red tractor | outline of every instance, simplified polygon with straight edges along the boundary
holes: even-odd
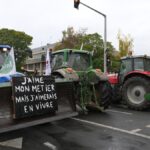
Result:
[[[122,102],[126,104],[129,108],[137,110],[143,110],[149,108],[150,104],[150,102],[147,98],[150,94],[150,57],[146,56],[130,56],[126,57],[123,57],[121,60],[120,68],[118,73],[116,74],[109,74],[109,80],[114,90],[114,99],[113,97],[114,102]]]

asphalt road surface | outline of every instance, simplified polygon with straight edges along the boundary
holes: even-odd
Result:
[[[112,107],[103,113],[95,112],[91,112],[87,115],[79,115],[78,117],[72,118],[67,119],[32,127],[11,132],[7,133],[0,134],[0,150],[15,150],[19,149],[26,150],[82,150],[150,150],[150,111],[142,112],[135,111],[129,110],[125,108],[116,107]]]

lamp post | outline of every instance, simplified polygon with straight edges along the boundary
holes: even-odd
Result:
[[[106,57],[107,43],[107,18],[106,14],[103,13],[87,5],[83,3],[79,0],[74,0],[74,7],[78,9],[79,8],[79,4],[81,4],[86,7],[90,9],[103,16],[104,18],[104,73],[108,72],[107,71],[107,64]]]

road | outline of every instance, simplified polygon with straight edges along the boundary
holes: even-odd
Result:
[[[126,108],[118,107],[112,107],[103,113],[95,112],[91,112],[87,115],[81,115],[77,117],[63,120],[51,123],[49,123],[24,129],[11,132],[0,135],[0,150],[14,150],[18,149],[27,150],[34,150],[32,149],[41,150],[142,150],[140,149],[146,150],[150,150],[150,118],[149,120],[150,111],[144,112],[133,111]]]

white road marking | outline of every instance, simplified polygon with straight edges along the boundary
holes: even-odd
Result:
[[[111,109],[107,109],[109,110],[106,110],[106,112],[112,112],[124,114],[128,115],[132,115],[132,113],[120,111],[115,110]]]
[[[146,125],[147,128],[150,128],[150,125]]]
[[[22,149],[22,144],[23,138],[21,137],[22,138],[18,138],[5,141],[4,142],[0,142],[1,147],[2,146],[15,148],[20,149]]]
[[[132,130],[129,132],[136,133],[142,130],[143,129],[133,129],[135,130]]]
[[[93,122],[81,119],[75,118],[71,118],[71,119],[85,123],[96,126],[110,129],[116,131],[128,134],[140,137],[147,139],[149,139],[150,141],[150,136],[142,134],[136,133],[134,133],[130,131],[118,128],[111,126],[106,125]]]
[[[43,144],[53,150],[57,150],[57,147],[49,142],[46,142]]]

